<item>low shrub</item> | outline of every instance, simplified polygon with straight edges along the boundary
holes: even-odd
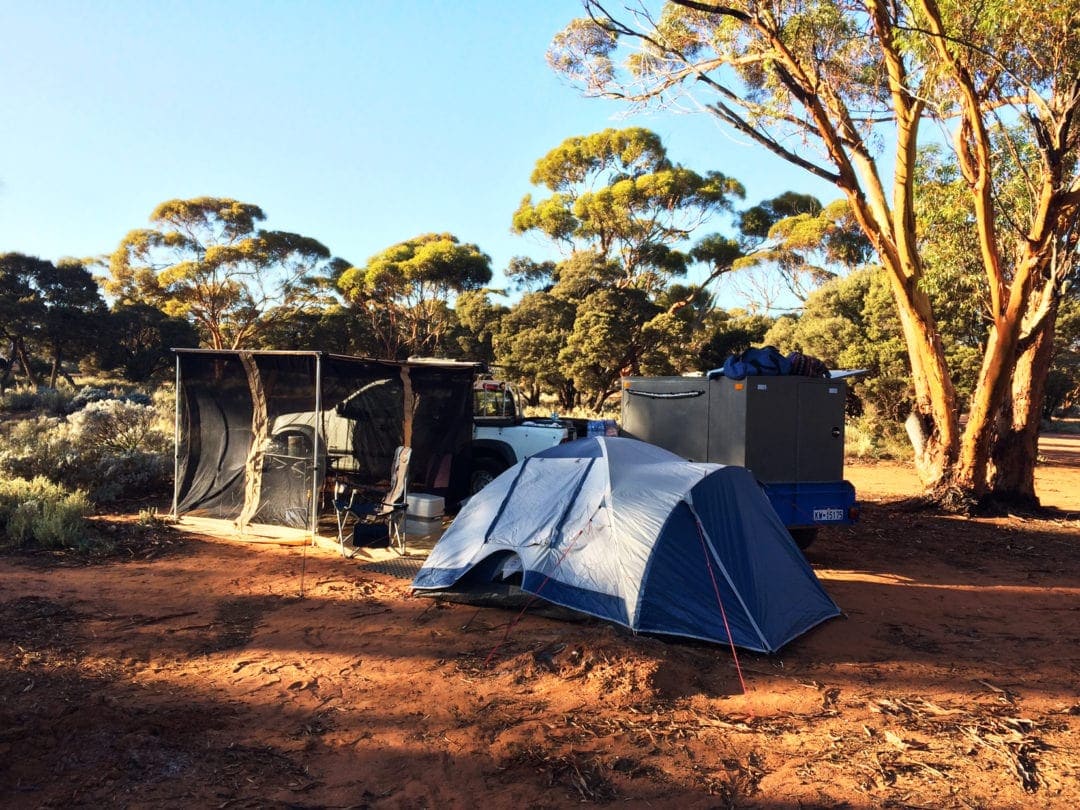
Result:
[[[73,395],[71,391],[43,387],[35,389],[26,387],[9,390],[0,397],[0,412],[19,413],[28,413],[33,412],[58,415],[68,412]]]
[[[7,549],[34,546],[45,548],[72,548],[81,546],[86,540],[86,518],[92,507],[86,493],[80,490],[72,492],[38,475],[31,480],[16,478],[0,478],[0,547]]]
[[[29,480],[40,476],[72,489],[83,489],[97,503],[161,494],[168,491],[172,472],[172,442],[164,428],[165,420],[156,407],[118,399],[94,400],[67,418],[39,416],[7,426],[7,440],[0,452],[0,474]]]
[[[92,401],[69,417],[68,422],[73,440],[79,444],[99,447],[120,453],[137,451],[141,449],[151,452],[161,452],[167,449],[167,438],[157,426],[160,417],[149,403],[141,404],[125,399],[107,399]]]
[[[68,407],[68,413],[74,413],[97,403],[118,401],[124,403],[132,403],[140,405],[150,406],[153,401],[151,396],[141,391],[128,391],[119,387],[105,388],[97,386],[87,386],[72,395]]]
[[[845,429],[845,454],[850,458],[869,460],[892,459],[911,459],[913,451],[902,424],[880,419],[869,410],[861,416],[847,419]]]

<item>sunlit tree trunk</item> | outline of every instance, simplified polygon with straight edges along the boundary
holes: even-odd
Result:
[[[993,446],[988,478],[991,495],[997,500],[1031,506],[1038,506],[1034,476],[1038,458],[1038,443],[1047,375],[1053,355],[1053,321],[1049,321],[1019,357],[1013,377],[1010,394],[1005,400],[998,420],[996,440]]]
[[[955,390],[946,365],[943,349],[925,296],[913,283],[903,284],[892,274],[893,291],[913,373],[914,407],[907,426],[913,449],[916,468],[922,482],[929,488],[937,488],[950,478],[958,453],[958,418]]]
[[[591,92],[636,104],[666,103],[679,87],[711,93],[705,108],[737,132],[794,165],[838,187],[888,275],[912,367],[914,395],[909,427],[921,479],[941,501],[967,507],[993,493],[1033,494],[1034,442],[1044,393],[1053,315],[1043,294],[1060,295],[1060,280],[1051,258],[1055,247],[1063,255],[1063,235],[1076,224],[1080,187],[1077,158],[1080,88],[1075,1],[1031,6],[1018,15],[1009,4],[972,13],[968,5],[936,0],[816,4],[812,15],[802,3],[714,3],[707,0],[676,0],[656,18],[645,11],[625,20],[615,19],[602,2],[586,0],[589,19],[568,25],[548,52],[552,63]],[[963,434],[953,382],[924,282],[915,209],[918,130],[926,114],[951,130],[957,163],[968,192],[984,279],[990,327]],[[884,182],[872,137],[875,125],[887,120],[895,136],[892,175]],[[824,153],[824,160],[791,145],[800,132]]]

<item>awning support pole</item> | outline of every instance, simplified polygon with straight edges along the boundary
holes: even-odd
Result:
[[[174,482],[171,518],[175,520],[178,519],[178,506],[180,482],[179,477],[180,435],[180,427],[181,367],[179,353],[176,357],[174,400],[175,398],[174,419]]]
[[[322,399],[322,353],[315,355],[316,362],[315,375],[315,425],[313,445],[311,509],[311,541],[313,545],[318,531],[319,500],[322,484],[319,465],[323,428]]]

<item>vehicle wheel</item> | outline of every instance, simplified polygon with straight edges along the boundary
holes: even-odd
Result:
[[[485,459],[476,462],[470,475],[469,496],[474,495],[490,483],[502,472],[507,469],[506,465],[494,460]]]
[[[816,538],[818,532],[818,528],[792,528],[788,530],[792,538],[800,549],[804,550],[808,548]]]

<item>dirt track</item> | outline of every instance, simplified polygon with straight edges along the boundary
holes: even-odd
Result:
[[[1061,510],[1053,519],[962,520],[902,512],[889,502],[912,493],[914,480],[906,469],[881,465],[848,468],[866,506],[859,526],[821,538],[807,555],[846,616],[824,624],[772,657],[741,653],[736,664],[729,649],[635,637],[599,623],[573,623],[408,597],[408,579],[312,549],[244,545],[214,538],[159,534],[129,561],[87,565],[45,557],[0,558],[0,805],[7,807],[373,807],[384,808],[559,807],[592,803],[660,807],[1075,807],[1080,796],[1080,531],[1080,465],[1074,438],[1046,446],[1039,480],[1044,502]]]

